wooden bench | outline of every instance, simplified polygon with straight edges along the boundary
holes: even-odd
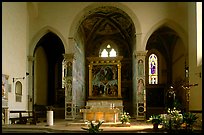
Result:
[[[11,120],[11,124],[26,124],[30,118],[31,120],[30,124],[36,124],[37,123],[37,119],[36,115],[34,111],[23,111],[25,110],[21,111],[22,110],[18,111],[10,111],[10,115],[13,114],[18,114],[18,116],[8,118]]]

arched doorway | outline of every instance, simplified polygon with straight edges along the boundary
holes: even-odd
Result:
[[[150,115],[154,114],[165,113],[167,100],[166,97],[166,93],[170,86],[175,85],[182,81],[186,79],[185,77],[186,57],[186,51],[183,43],[180,37],[176,31],[172,29],[167,26],[162,26],[156,30],[152,34],[148,40],[146,48],[146,50],[148,50],[146,57],[146,93],[147,105],[147,109],[146,118],[150,117]],[[156,65],[157,75],[156,73],[151,71],[151,65],[152,65],[151,61],[151,57],[152,53],[155,57],[157,57]],[[151,80],[155,78],[151,76],[157,76],[155,80],[157,81]],[[177,100],[181,100],[183,99],[179,99]]]
[[[124,110],[133,115],[133,80],[133,74],[132,69],[133,61],[132,59],[133,49],[135,49],[135,41],[136,43],[135,34],[135,27],[133,22],[131,18],[125,12],[120,9],[113,6],[102,6],[104,7],[99,6],[99,7],[94,9],[86,16],[85,16],[78,29],[78,35],[76,36],[79,42],[84,44],[85,58],[90,57],[99,57],[101,52],[100,52],[103,47],[109,45],[107,44],[114,45],[117,49],[118,56],[123,56],[121,71],[121,88],[122,96],[123,100]],[[86,82],[86,90],[88,94],[88,89],[89,84],[88,79],[89,72],[88,65],[88,61],[86,58],[85,64],[86,70],[86,74],[85,78]]]
[[[64,46],[60,38],[55,34],[51,32],[49,32],[42,37],[37,44],[35,48],[33,56],[34,56],[35,60],[33,66],[34,83],[33,88],[34,86],[33,93],[33,105],[36,106],[54,106],[56,109],[61,110],[62,115],[58,114],[59,111],[56,111],[55,115],[55,119],[57,117],[64,118],[64,89],[62,89],[62,65],[63,55],[65,52]]]

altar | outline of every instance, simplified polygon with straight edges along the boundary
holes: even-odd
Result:
[[[88,64],[89,70],[89,81],[88,100],[86,101],[86,105],[84,108],[80,109],[80,112],[83,113],[83,117],[84,121],[88,120],[89,121],[98,121],[103,120],[106,122],[115,122],[119,121],[120,114],[124,113],[123,112],[123,102],[121,92],[121,61],[123,57],[121,56],[117,56],[119,57],[88,57],[89,65]]]
[[[83,112],[83,117],[84,121],[94,121],[98,122],[99,121],[104,120],[104,122],[112,122],[116,123],[118,121],[118,117],[119,109],[117,108],[91,108],[89,109],[81,109],[81,112]]]
[[[83,113],[83,117],[84,121],[96,121],[104,120],[104,122],[113,122],[115,123],[119,121],[119,116],[120,114],[123,110],[122,100],[91,100],[87,101],[87,104],[84,109],[80,109],[80,112]]]

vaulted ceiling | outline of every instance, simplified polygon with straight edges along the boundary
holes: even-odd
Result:
[[[179,37],[177,33],[173,30],[170,28],[166,26],[163,26],[161,27],[154,32],[150,37],[147,43],[147,44],[146,48],[147,50],[156,49],[165,57],[166,61],[172,60],[171,59],[171,58],[173,54],[172,54],[177,41]]]
[[[107,40],[110,40],[116,43],[119,49],[120,54],[125,55],[129,54],[131,55],[132,46],[134,42],[135,38],[134,36],[135,30],[133,22],[127,14],[121,10],[117,8],[111,7],[100,7],[91,12],[90,13],[82,22],[80,28],[81,33],[82,37],[85,42],[85,50],[90,52],[92,52],[86,55],[88,55],[97,56],[100,48],[100,45]]]

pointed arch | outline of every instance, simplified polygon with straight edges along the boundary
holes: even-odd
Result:
[[[146,35],[143,41],[142,42],[144,48],[143,49],[145,50],[148,40],[152,34],[153,33],[159,28],[163,26],[166,26],[172,29],[177,33],[184,45],[184,49],[186,50],[186,54],[187,52],[188,41],[187,38],[188,40],[187,32],[185,32],[183,28],[173,21],[169,19],[164,19],[158,22],[154,25],[152,27]]]
[[[149,84],[158,84],[158,57],[155,53],[151,53],[148,58],[148,62],[149,70],[148,68],[149,72],[148,71],[149,75],[148,73],[149,76]]]
[[[42,37],[48,33],[51,32],[57,35],[61,40],[64,46],[65,50],[66,53],[66,44],[67,44],[65,39],[59,31],[49,26],[45,26],[45,27],[40,30],[40,31],[36,33],[34,37],[32,39],[30,43],[29,56],[33,56],[34,51],[37,44]]]

